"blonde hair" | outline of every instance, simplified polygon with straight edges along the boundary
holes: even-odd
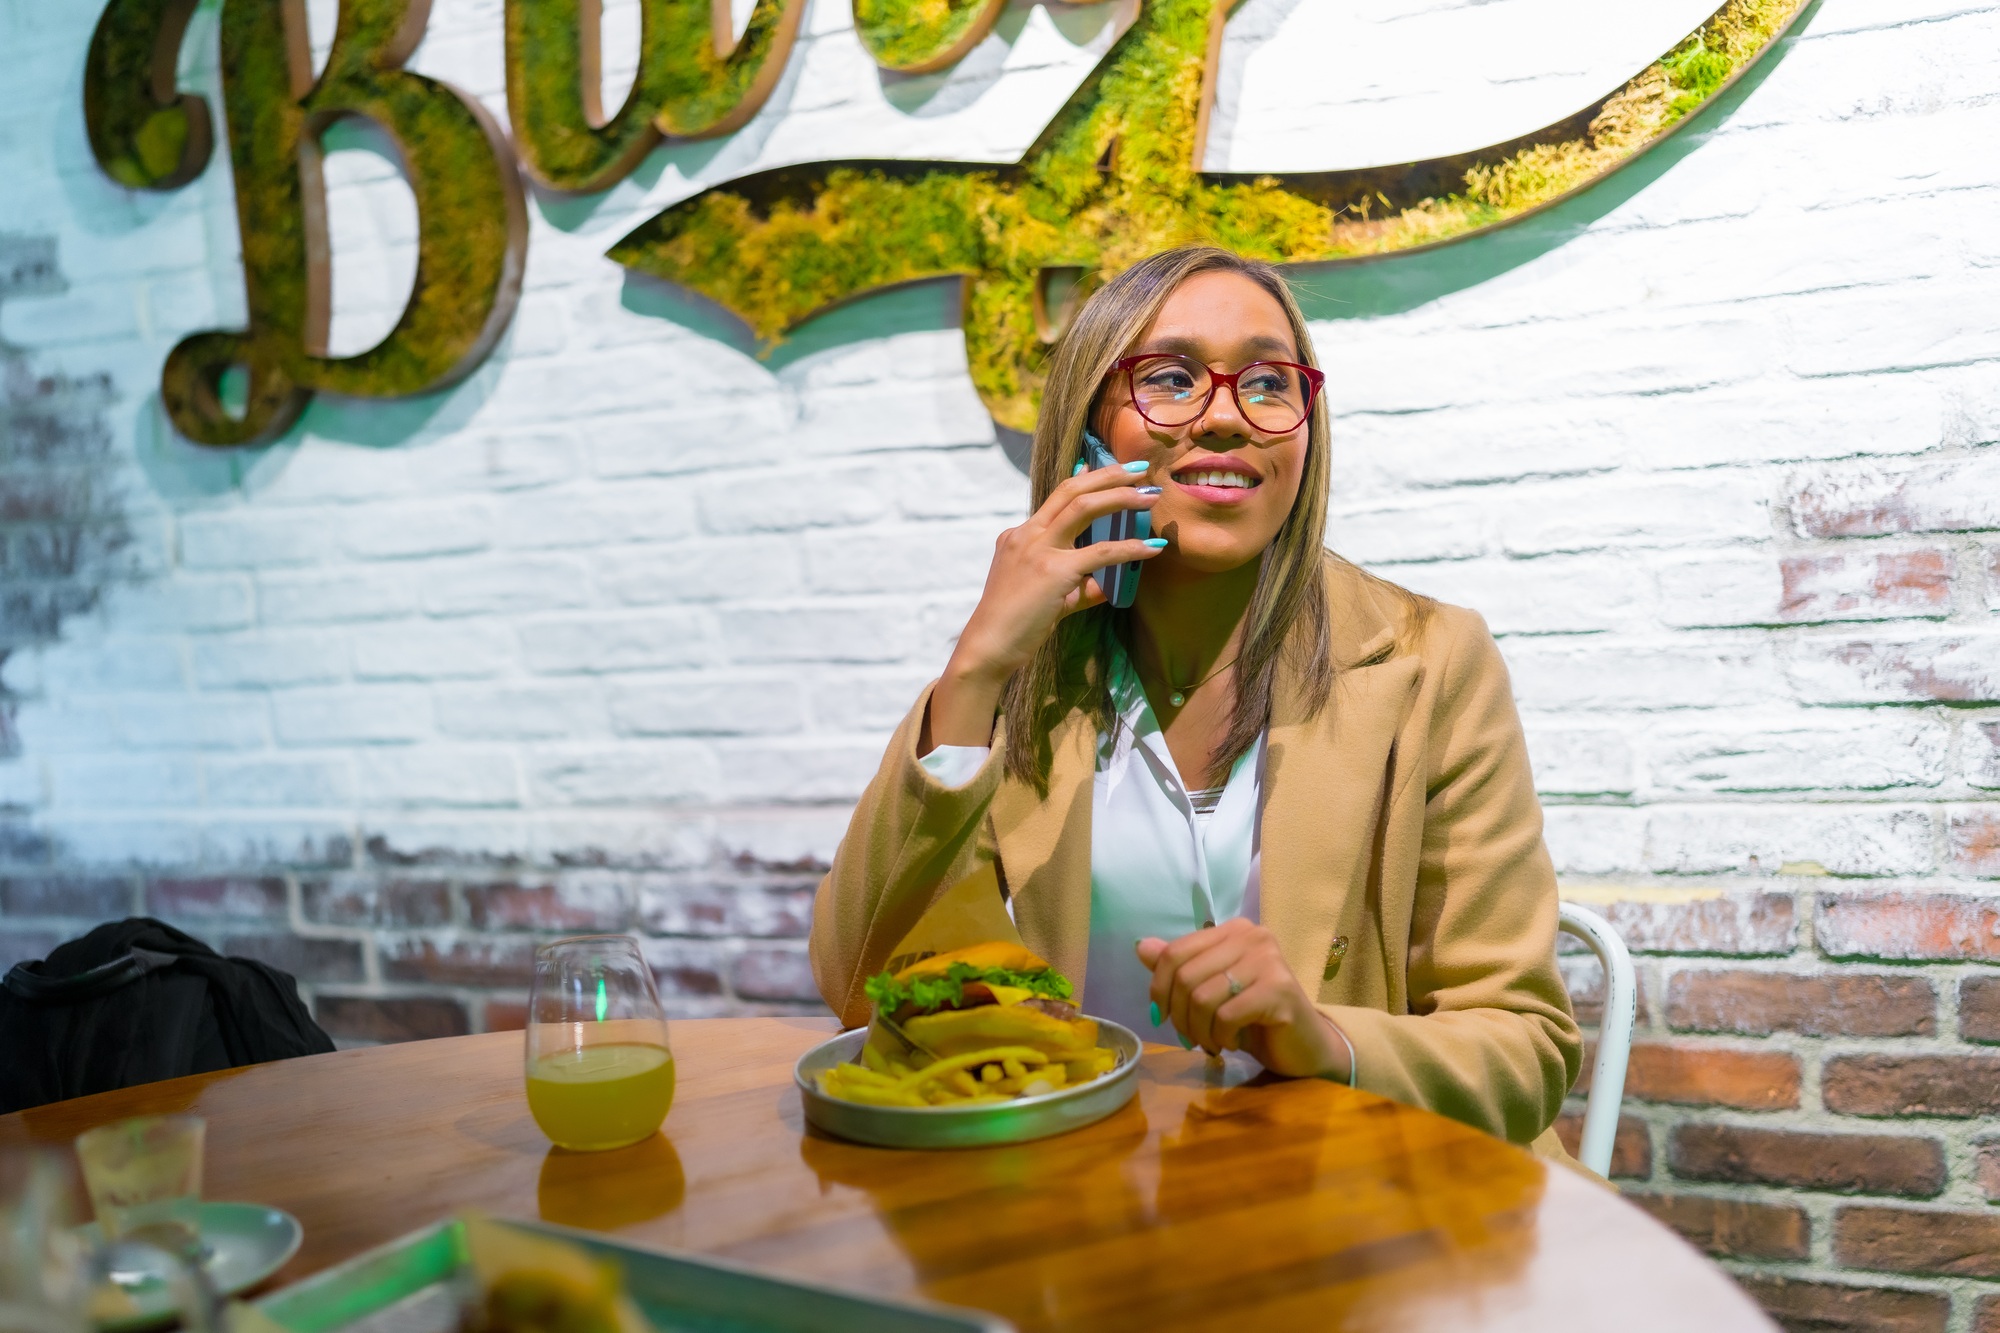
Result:
[[[1284,310],[1302,364],[1317,366],[1306,322],[1285,280],[1273,266],[1216,247],[1186,246],[1153,255],[1118,275],[1088,299],[1053,348],[1030,460],[1031,510],[1039,509],[1058,485],[1072,473],[1112,364],[1138,342],[1173,292],[1195,274],[1220,271],[1240,274],[1267,290]],[[1210,772],[1225,772],[1267,729],[1279,660],[1288,653],[1311,712],[1325,706],[1334,678],[1323,564],[1330,475],[1330,425],[1322,394],[1310,413],[1304,474],[1292,510],[1263,556],[1235,669],[1236,699],[1229,728],[1210,759]],[[1054,730],[1071,710],[1083,708],[1107,731],[1116,723],[1109,688],[1110,653],[1129,613],[1101,606],[1069,616],[1008,683],[1003,698],[1007,772],[1046,793]]]

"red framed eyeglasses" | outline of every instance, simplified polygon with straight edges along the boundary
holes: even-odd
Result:
[[[1232,373],[1217,372],[1193,357],[1167,354],[1142,354],[1124,357],[1113,363],[1112,374],[1124,376],[1134,408],[1151,424],[1172,429],[1193,423],[1207,411],[1218,389],[1227,385],[1245,421],[1261,432],[1278,435],[1292,430],[1307,420],[1325,377],[1321,371],[1301,364],[1281,361],[1259,361]]]

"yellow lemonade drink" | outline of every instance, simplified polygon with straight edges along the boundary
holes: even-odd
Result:
[[[527,1099],[535,1121],[552,1142],[567,1149],[593,1151],[624,1146],[645,1139],[659,1128],[671,1104],[675,1087],[675,1069],[671,1052],[661,1046],[618,1043],[564,1050],[538,1057],[527,1064]]]

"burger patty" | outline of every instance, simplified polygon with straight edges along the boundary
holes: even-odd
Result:
[[[1018,1007],[1033,1009],[1060,1020],[1069,1021],[1080,1017],[1080,1011],[1075,1004],[1054,998],[1036,997],[1021,1002]],[[995,999],[990,989],[982,983],[970,982],[962,987],[962,1002],[956,1005],[947,1005],[928,1012],[940,1012],[943,1008],[968,1009],[995,1004]],[[914,1004],[905,1003],[892,1018],[898,1024],[924,1015]]]

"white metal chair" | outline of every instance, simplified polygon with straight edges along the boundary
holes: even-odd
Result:
[[[1620,1113],[1636,1007],[1636,979],[1629,952],[1615,929],[1597,912],[1570,902],[1560,903],[1559,930],[1583,941],[1601,961],[1605,979],[1603,1009],[1600,1021],[1591,1088],[1588,1094],[1578,1159],[1595,1173],[1608,1178]]]

